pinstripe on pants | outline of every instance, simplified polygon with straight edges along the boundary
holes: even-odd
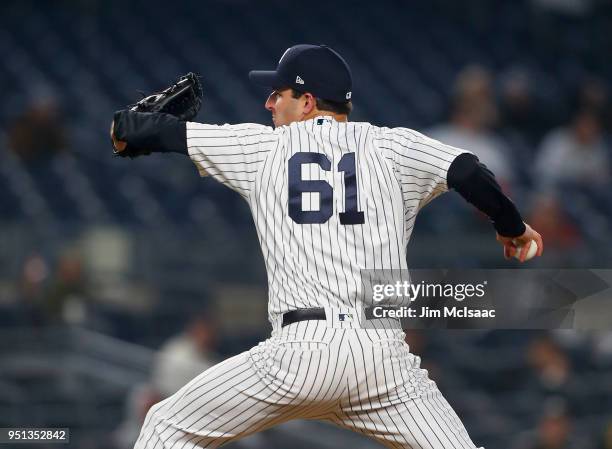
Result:
[[[476,449],[463,425],[425,370],[421,369],[419,357],[410,353],[400,330],[382,329],[341,328],[325,321],[304,321],[281,328],[277,326],[270,338],[250,350],[226,360],[202,373],[172,396],[152,407],[147,416],[135,449],[163,449],[212,448],[292,419],[316,419],[330,422],[364,434],[391,448],[448,449]]]

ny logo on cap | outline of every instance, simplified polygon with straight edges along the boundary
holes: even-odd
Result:
[[[304,82],[300,76],[297,76],[295,82],[298,84],[304,85]]]

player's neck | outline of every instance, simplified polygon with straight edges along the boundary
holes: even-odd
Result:
[[[348,121],[348,115],[344,114],[339,114],[329,111],[315,109],[305,116],[302,120],[304,121],[309,120],[316,117],[327,116],[331,116],[335,120],[339,122],[344,122]]]

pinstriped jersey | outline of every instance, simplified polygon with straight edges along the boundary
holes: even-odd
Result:
[[[448,189],[446,181],[447,170],[455,157],[465,151],[442,143],[407,128],[388,128],[360,122],[338,122],[328,115],[275,128],[257,124],[215,125],[187,122],[188,152],[202,176],[211,176],[240,194],[250,205],[267,270],[269,290],[269,317],[272,322],[281,313],[301,308],[328,307],[342,309],[355,308],[364,303],[361,270],[406,269],[406,250],[417,212],[430,201]]]

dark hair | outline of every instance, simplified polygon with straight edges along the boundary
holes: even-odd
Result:
[[[349,115],[352,111],[353,106],[351,101],[341,102],[330,101],[315,97],[316,105],[317,108],[322,111],[328,111],[333,112],[338,114]],[[292,97],[296,99],[300,98],[304,93],[297,90],[291,88],[292,93]]]

